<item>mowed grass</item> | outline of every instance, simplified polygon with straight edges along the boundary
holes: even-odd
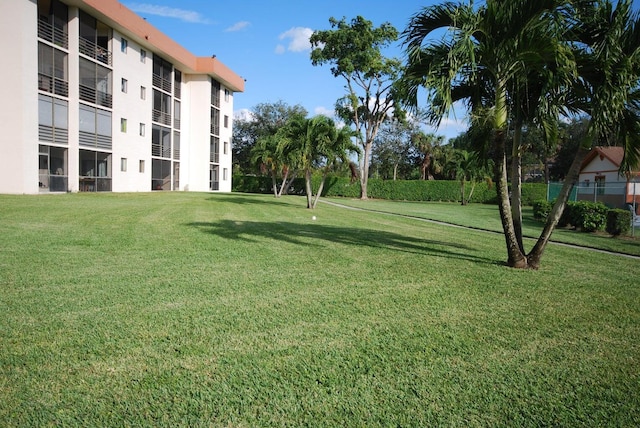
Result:
[[[504,267],[504,241],[501,235],[321,204],[313,213],[305,208],[305,198],[231,194],[176,193],[0,196],[0,426],[494,426],[638,426],[640,422],[640,261],[631,258],[550,245],[539,271],[519,271]]]
[[[502,233],[502,227],[497,205],[479,204],[471,204],[463,207],[456,203],[420,202],[404,202],[381,200],[371,200],[363,201],[358,199],[338,198],[328,198],[327,201],[355,208],[402,215],[437,221],[441,221],[446,223]],[[636,226],[634,236],[628,235],[617,237],[612,237],[604,231],[593,233],[583,233],[570,228],[556,228],[552,234],[551,241],[640,256],[640,227]],[[523,206],[523,235],[528,238],[525,243],[526,250],[530,251],[541,232],[545,223],[534,219],[532,206]]]

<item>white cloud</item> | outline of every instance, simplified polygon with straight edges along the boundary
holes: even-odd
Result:
[[[284,45],[278,44],[275,49],[275,53],[277,54],[281,54],[285,53],[286,49]]]
[[[178,19],[186,22],[193,23],[207,24],[210,22],[205,18],[199,12],[159,5],[155,5],[147,3],[131,3],[126,5],[132,10],[138,13],[141,13],[165,17]]]
[[[279,40],[290,40],[286,48],[286,49],[293,52],[301,52],[306,51],[311,49],[311,45],[309,41],[310,38],[313,33],[312,29],[304,27],[294,27],[279,35]]]
[[[321,106],[314,108],[314,114],[317,115],[321,115],[329,117],[329,118],[333,118],[335,115],[335,111],[322,106]]]
[[[234,32],[242,30],[250,26],[250,22],[246,21],[241,21],[236,23],[230,27],[224,30],[226,32]]]

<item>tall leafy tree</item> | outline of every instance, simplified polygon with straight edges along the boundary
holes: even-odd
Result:
[[[430,169],[434,160],[436,153],[438,153],[440,148],[444,142],[444,136],[438,135],[432,133],[416,132],[412,136],[411,142],[420,155],[420,171],[422,180],[433,179],[433,175],[430,173]]]
[[[312,45],[311,58],[313,66],[330,64],[332,74],[345,80],[346,95],[338,100],[336,104],[337,115],[356,130],[359,142],[363,150],[361,161],[361,199],[367,199],[367,187],[371,154],[373,143],[382,123],[393,114],[400,114],[394,102],[395,95],[394,84],[400,74],[401,60],[383,57],[382,49],[398,39],[398,32],[391,24],[385,23],[374,29],[372,22],[358,16],[349,22],[344,19],[338,20],[333,17],[329,19],[332,30],[315,31],[309,39]]]
[[[254,106],[248,114],[235,118],[233,127],[232,146],[232,158],[235,171],[241,172],[247,174],[255,172],[256,165],[261,166],[252,161],[253,156],[252,151],[259,139],[269,136],[274,136],[279,129],[294,115],[298,115],[307,116],[307,111],[300,105],[291,106],[281,100],[274,103],[261,103]]]
[[[414,123],[407,121],[390,120],[384,123],[374,141],[372,149],[372,160],[371,167],[380,175],[384,178],[396,180],[398,177],[406,179],[414,167],[415,155],[415,149],[412,144],[411,139],[412,135],[417,131],[417,127]]]

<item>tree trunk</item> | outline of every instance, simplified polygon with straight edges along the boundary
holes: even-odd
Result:
[[[319,188],[315,197],[313,201],[312,208],[313,209],[315,209],[318,201],[322,193],[326,178],[327,174],[323,174],[321,182],[319,186]]]
[[[523,242],[522,221],[522,119],[516,119],[512,153],[511,176],[511,207],[512,219],[517,242],[521,252],[525,253]]]
[[[360,178],[361,184],[361,193],[360,200],[367,200],[368,198],[367,190],[367,186],[369,170],[369,159],[371,154],[372,146],[372,142],[366,142],[364,146],[364,154],[362,166],[362,173]]]
[[[465,197],[465,184],[466,180],[464,179],[463,178],[460,182],[461,200],[461,205],[467,205]]]
[[[273,169],[271,173],[272,181],[272,188],[274,195],[274,197],[278,198],[278,191],[277,180],[276,171],[274,170]]]
[[[312,187],[311,176],[311,172],[308,168],[305,172],[305,183],[307,202],[307,207],[308,209],[312,209]]]
[[[398,163],[396,163],[394,164],[393,175],[393,181],[396,181],[397,175]]]
[[[277,194],[276,197],[281,197],[283,193],[283,191],[287,183],[287,179],[289,174],[289,170],[287,169],[283,177],[283,180],[281,184],[280,189]]]
[[[586,156],[591,149],[582,145],[578,150],[566,176],[563,186],[551,211],[548,216],[542,232],[531,252],[527,256],[527,260],[530,267],[534,269],[539,269],[541,258],[552,233],[558,223],[563,212],[570,194],[572,188],[578,181],[581,165]]]
[[[506,89],[503,80],[498,80],[496,88],[495,103],[495,115],[493,143],[495,167],[494,171],[496,184],[496,189],[498,197],[499,209],[507,250],[508,260],[507,262],[508,266],[516,268],[527,268],[527,260],[524,254],[520,249],[515,232],[511,212],[507,178],[506,153],[505,147],[507,118]]]

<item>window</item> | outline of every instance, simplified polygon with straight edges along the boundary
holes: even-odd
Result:
[[[121,39],[121,52],[126,54],[127,52],[128,45],[128,41],[126,39],[122,38]]]
[[[81,100],[109,108],[112,108],[112,83],[111,70],[84,58],[80,58],[79,67],[79,94]]]
[[[221,86],[219,82],[213,79],[211,79],[211,105],[218,107],[220,106],[220,92]]]
[[[122,172],[126,172],[127,170],[127,158],[121,158],[120,161],[120,168]]]
[[[81,146],[89,147],[93,147],[110,150],[112,146],[112,115],[110,111],[103,110],[82,104],[79,105],[79,142]]]
[[[144,173],[145,171],[145,160],[140,160],[139,163],[139,171],[140,173]]]
[[[163,124],[171,127],[171,96],[163,92],[153,88],[153,101],[152,120]]]
[[[210,133],[215,135],[219,135],[219,112],[215,107],[211,107],[211,113]]]
[[[229,143],[225,141],[224,144],[224,152],[223,152],[225,155],[228,154],[228,149]]]
[[[182,75],[180,71],[178,70],[174,70],[174,96],[177,98],[181,98],[181,87]]]
[[[127,132],[127,119],[125,118],[121,118],[121,132]]]
[[[79,21],[79,49],[80,53],[105,64],[111,64],[111,53],[109,49],[112,33],[111,28],[97,20],[86,12],[80,11]]]
[[[146,98],[146,88],[143,86],[141,86],[140,89],[140,98],[143,100],[147,99]]]
[[[228,170],[227,168],[223,168],[223,181],[227,181],[228,179]]]
[[[145,136],[145,134],[146,128],[144,123],[140,123],[139,126],[139,135],[143,137]]]
[[[595,179],[595,183],[596,191],[598,195],[601,195],[605,194],[605,176],[596,176]]]
[[[229,102],[230,95],[230,91],[229,90],[225,88],[224,93],[224,100],[225,102]]]
[[[61,144],[68,144],[68,101],[62,100],[44,95],[39,95],[38,106],[39,131],[38,136],[39,140]]]
[[[79,191],[111,191],[111,154],[107,153],[87,150],[79,150],[79,169],[80,173],[79,182]]]
[[[146,50],[142,49],[140,51],[140,62],[145,63],[146,63],[146,60],[147,54]]]
[[[122,78],[121,81],[121,90],[123,93],[127,93],[128,87],[128,83],[127,79]]]
[[[38,89],[66,97],[68,93],[67,62],[67,53],[49,46],[42,43],[38,43]]]
[[[229,117],[226,115],[224,115],[224,127],[226,128],[230,127],[228,126],[229,124]]]

